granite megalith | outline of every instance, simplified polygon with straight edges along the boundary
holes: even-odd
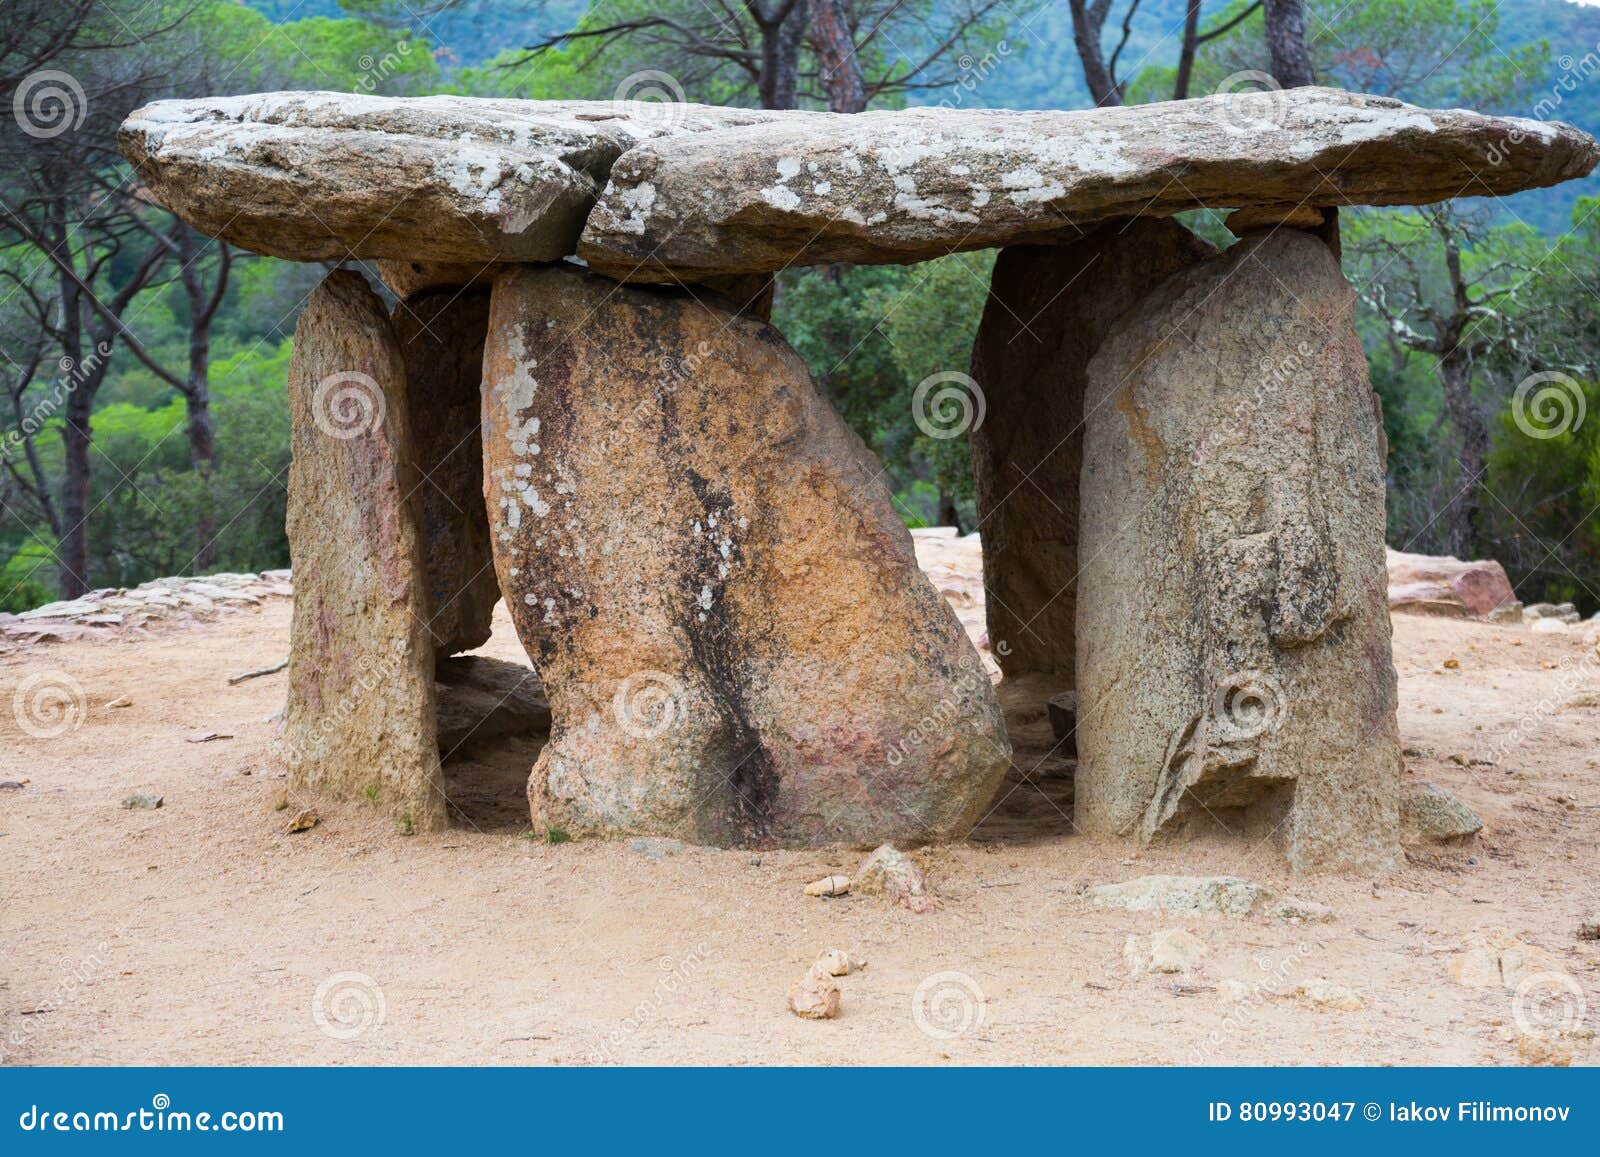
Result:
[[[1305,232],[1281,229],[1248,236],[1230,250],[1170,277],[1117,325],[1089,365],[1086,400],[1078,620],[1077,823],[1083,829],[1149,839],[1190,828],[1272,835],[1295,869],[1387,870],[1398,862],[1399,745],[1384,556],[1384,451],[1381,419],[1354,324],[1354,297],[1326,243]]]
[[[520,636],[542,676],[553,714],[552,736],[529,780],[535,822],[575,834],[648,834],[722,845],[766,846],[962,838],[979,818],[1007,765],[1008,747],[990,683],[954,614],[916,567],[910,536],[894,512],[877,463],[818,391],[798,356],[769,324],[682,292],[622,287],[571,268],[525,268],[504,273],[495,283],[485,364],[484,415],[485,486],[500,580]]]

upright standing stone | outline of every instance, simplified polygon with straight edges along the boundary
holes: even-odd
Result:
[[[291,634],[289,689],[282,748],[294,787],[344,798],[373,798],[409,830],[445,827],[445,810],[435,732],[434,645],[428,630],[420,507],[403,357],[382,302],[358,274],[336,270],[314,291],[298,322],[288,383],[293,449],[287,523],[296,588]]]
[[[396,305],[392,320],[405,361],[406,391],[419,483],[430,610],[427,623],[440,655],[478,648],[490,638],[493,608],[499,597],[483,495],[480,396],[483,346],[488,324],[488,294],[441,289],[419,293]]]
[[[522,267],[495,282],[485,369],[485,473],[497,568],[517,628],[545,683],[555,725],[528,785],[535,822],[578,834],[654,834],[725,845],[803,845],[961,838],[982,814],[1007,766],[1008,749],[991,685],[955,616],[916,567],[910,536],[895,515],[877,463],[818,392],[800,359],[768,324],[682,293],[622,287],[568,267]]]
[[[1274,834],[1295,869],[1385,870],[1398,860],[1399,743],[1385,591],[1383,438],[1381,422],[1353,322],[1354,298],[1326,244],[1308,234],[1284,229],[1247,237],[1226,253],[1171,277],[1118,325],[1090,364],[1083,477],[1078,636],[1079,689],[1077,823],[1087,830],[1154,835],[1192,825]]]
[[[991,647],[1008,679],[1035,672],[1055,676],[1065,687],[1073,686],[1078,564],[1079,478],[1082,463],[1083,397],[1087,364],[1113,323],[1164,279],[1213,251],[1176,221],[1135,218],[1101,225],[1077,242],[1060,246],[1016,246],[1001,251],[992,273],[990,291],[974,346],[970,372],[988,404],[985,421],[969,432],[977,507],[983,539],[987,626]]]

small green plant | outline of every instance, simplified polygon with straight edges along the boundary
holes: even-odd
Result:
[[[561,828],[553,825],[547,825],[545,832],[545,843],[552,845],[562,844],[570,841],[571,837],[568,832]]]
[[[370,802],[377,802],[380,792],[380,786],[379,782],[375,781],[366,786],[363,790],[363,793]]]
[[[413,817],[408,813],[401,816],[399,822],[399,831],[402,836],[411,836],[415,834],[415,825]]]

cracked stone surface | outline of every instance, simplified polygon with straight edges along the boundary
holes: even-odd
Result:
[[[1298,88],[1269,94],[1230,93],[1183,101],[1078,111],[907,109],[842,116],[798,113],[767,124],[643,142],[619,159],[585,229],[578,253],[600,272],[629,280],[664,281],[831,262],[907,263],[961,250],[1071,239],[1087,226],[1113,217],[1166,215],[1198,207],[1421,204],[1463,195],[1500,195],[1586,175],[1600,157],[1593,139],[1566,124],[1413,107],[1399,101],[1324,88]]]
[[[622,101],[524,101],[452,96],[395,97],[323,92],[279,92],[254,95],[154,102],[130,113],[119,131],[119,145],[155,199],[198,229],[258,253],[301,261],[383,258],[406,262],[554,261],[571,254],[584,221],[617,156],[641,140],[664,134],[759,122],[773,115],[754,110]]]
[[[525,268],[503,274],[495,283],[485,365],[485,475],[497,570],[519,635],[542,677],[555,722],[528,786],[535,824],[579,835],[650,835],[706,844],[760,846],[938,840],[963,837],[990,803],[1010,752],[989,678],[953,612],[917,568],[911,538],[895,514],[877,463],[818,391],[798,356],[772,327],[713,299],[615,284],[568,267]]]
[[[1168,279],[1118,324],[1089,365],[1087,386],[1077,633],[1079,697],[1076,821],[1082,829],[1151,838],[1211,824],[1279,844],[1294,869],[1387,870],[1398,861],[1400,748],[1386,596],[1382,423],[1354,323],[1354,296],[1326,244],[1309,234],[1287,230],[1257,235]]]

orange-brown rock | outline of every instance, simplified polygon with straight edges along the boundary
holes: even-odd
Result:
[[[427,627],[441,656],[479,647],[490,638],[492,610],[499,599],[482,488],[482,448],[479,424],[482,354],[488,316],[488,295],[437,289],[415,295],[397,305],[391,318],[405,362],[406,389],[422,520],[424,557],[428,579]]]
[[[445,827],[445,811],[435,733],[434,645],[425,625],[427,592],[404,358],[382,302],[357,273],[336,270],[314,291],[298,321],[287,387],[293,426],[287,526],[295,581],[287,708],[281,745],[293,788],[340,797],[374,799],[409,830]]]
[[[1494,560],[1461,561],[1450,557],[1435,557],[1390,550],[1387,554],[1388,602],[1391,610],[1459,617],[1486,618],[1501,607],[1514,607],[1518,604],[1514,591],[1502,566]]]
[[[805,845],[963,837],[987,806],[1007,765],[1008,749],[992,689],[957,620],[916,567],[910,536],[895,515],[879,466],[819,393],[800,359],[770,325],[684,293],[624,287],[567,267],[522,267],[495,282],[485,363],[484,421],[485,483],[498,574],[518,631],[544,682],[555,723],[528,785],[535,822],[577,834],[646,833],[718,845]]]
[[[1172,276],[1119,322],[1089,365],[1080,542],[1084,566],[1079,585],[1076,822],[1084,830],[1154,836],[1188,828],[1222,828],[1251,840],[1273,836],[1293,867],[1383,871],[1397,863],[1400,753],[1385,585],[1382,427],[1354,323],[1354,297],[1326,243],[1305,232],[1283,230],[1249,236],[1227,252]]]

